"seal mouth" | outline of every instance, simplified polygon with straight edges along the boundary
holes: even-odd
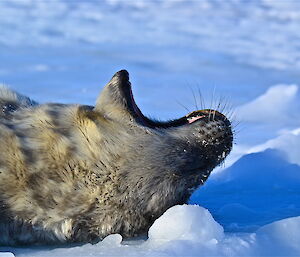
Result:
[[[143,115],[143,114],[135,102],[131,87],[131,85],[129,89],[130,105],[132,106],[132,110],[133,116],[135,116],[137,121],[141,124],[152,128],[163,128],[176,127],[195,123],[196,122],[204,120],[206,122],[218,120],[222,120],[229,126],[230,126],[230,122],[225,115],[224,115],[216,110],[208,109],[194,111],[188,114],[183,117],[165,122],[157,121],[150,119]]]
[[[216,110],[207,109],[194,111],[180,118],[164,122],[165,121],[158,121],[150,119],[143,115],[143,114],[137,105],[134,98],[131,85],[129,81],[129,73],[125,70],[121,70],[115,74],[114,78],[115,78],[122,83],[118,84],[117,82],[118,88],[123,98],[122,102],[124,102],[128,111],[133,119],[140,125],[152,128],[164,128],[177,127],[187,125],[189,125],[200,122],[200,121],[208,123],[212,121],[220,120],[224,121],[225,125],[230,126],[230,122],[226,116]]]

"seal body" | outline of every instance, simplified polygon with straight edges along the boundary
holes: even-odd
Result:
[[[155,220],[169,207],[186,202],[193,191],[206,180],[213,168],[223,161],[232,148],[232,135],[230,123],[225,116],[216,111],[208,110],[197,111],[179,119],[167,122],[156,122],[144,116],[134,102],[127,71],[119,71],[105,87],[99,97],[95,106],[52,104],[40,104],[4,88],[0,88],[0,106],[2,110],[0,117],[0,245],[45,244],[54,244],[72,242],[95,242],[112,233],[118,233],[125,237],[130,237],[145,233]]]

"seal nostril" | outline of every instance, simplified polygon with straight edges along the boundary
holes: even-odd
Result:
[[[201,113],[201,114],[211,118],[214,120],[221,120],[226,121],[228,120],[226,116],[218,111],[216,110],[209,109],[205,109],[198,112]]]

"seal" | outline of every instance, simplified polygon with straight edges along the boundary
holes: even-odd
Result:
[[[97,242],[109,234],[118,233],[126,238],[140,235],[146,232],[156,219],[172,206],[186,203],[193,191],[205,182],[212,170],[221,163],[231,150],[233,137],[230,121],[220,112],[208,109],[195,111],[175,120],[164,122],[155,121],[144,116],[134,101],[127,71],[123,70],[116,73],[108,84],[103,89],[94,106],[58,104],[39,104],[6,88],[0,88],[0,103],[2,110],[0,117],[0,245],[51,244],[58,244],[74,242]]]

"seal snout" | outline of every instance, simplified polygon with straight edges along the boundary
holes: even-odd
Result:
[[[227,156],[230,151],[232,147],[233,138],[233,134],[232,130],[231,123],[227,117],[223,114],[215,110],[209,109],[197,111],[191,113],[186,116],[189,124],[194,126],[191,127],[193,134],[197,137],[197,141],[199,145],[207,155],[208,160],[216,164],[223,160]],[[196,130],[199,133],[195,133]]]

